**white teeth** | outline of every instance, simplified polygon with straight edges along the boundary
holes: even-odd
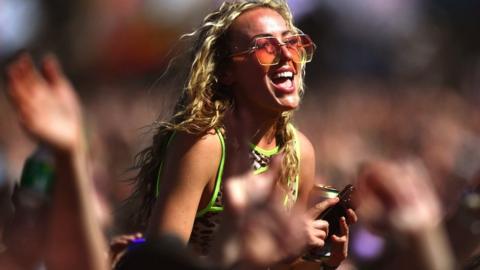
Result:
[[[276,74],[275,73],[273,77],[274,79],[283,78],[287,78],[292,79],[293,77],[293,72],[287,71],[283,72],[281,72]]]

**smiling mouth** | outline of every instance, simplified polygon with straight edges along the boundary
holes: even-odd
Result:
[[[282,72],[276,73],[271,76],[270,77],[271,80],[275,87],[283,92],[288,93],[292,92],[294,89],[294,82],[293,84],[294,78],[294,73],[291,71],[284,71]]]

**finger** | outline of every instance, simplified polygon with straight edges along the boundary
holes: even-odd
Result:
[[[317,238],[315,239],[314,239],[309,243],[310,247],[318,248],[322,248],[325,244],[325,240],[323,239]]]
[[[328,208],[338,203],[339,199],[340,198],[336,197],[334,198],[330,198],[323,201],[317,204],[310,208],[307,212],[307,216],[312,219],[315,219],[323,212]]]
[[[329,264],[330,265],[339,265],[348,255],[348,237],[346,236],[340,236],[332,235],[330,239],[331,245],[331,254],[330,258],[325,262]]]
[[[18,72],[15,66],[13,66],[13,65],[8,67],[6,72],[7,84],[7,89],[8,89],[7,93],[9,98],[15,103],[21,100],[24,95],[23,96],[20,90],[22,88],[18,79]]]
[[[321,219],[317,220],[313,220],[312,223],[311,222],[313,228],[317,229],[326,230],[324,229],[328,230],[329,224],[327,221],[323,220],[319,220]]]
[[[118,246],[122,246],[126,245],[130,242],[129,239],[119,239],[115,240],[115,241],[111,243],[111,245]]]
[[[29,54],[22,54],[19,58],[19,64],[22,76],[22,79],[24,82],[28,92],[32,92],[36,89],[35,85],[43,82],[43,78],[40,75],[35,67],[35,66],[31,57]]]
[[[25,84],[24,83],[21,66],[18,60],[8,66],[6,76],[7,74],[7,87],[9,88],[10,92],[9,94],[13,94],[17,96],[24,93],[27,88]]]
[[[8,76],[7,96],[8,96],[16,112],[22,126],[27,122],[26,119],[30,117],[32,113],[33,109],[32,99],[25,91],[21,91],[22,89],[21,83],[17,79],[14,71],[10,70]]]
[[[355,224],[358,220],[358,218],[354,210],[352,209],[347,209],[347,223],[348,225]]]
[[[346,221],[345,217],[341,217],[340,220],[340,226],[339,226],[340,228],[338,236],[348,236],[349,230],[348,225]]]
[[[227,213],[232,214],[235,216],[240,216],[247,212],[248,202],[247,193],[245,189],[245,184],[243,180],[242,176],[236,176],[232,177],[228,177],[225,182],[224,188],[225,196],[225,201],[227,210]]]
[[[134,235],[126,235],[128,236],[124,236],[126,237],[122,239],[126,241],[126,242],[130,242],[138,238]]]
[[[313,230],[312,231],[312,235],[316,238],[318,238],[324,240],[328,234],[329,233],[325,230],[315,229]]]
[[[20,91],[17,86],[18,82],[16,81],[10,81],[9,84],[7,93],[10,100],[17,112],[24,112],[24,113],[33,109],[34,105],[33,98],[24,91]]]
[[[41,87],[44,82],[43,78],[38,75],[35,67],[31,58],[28,54],[24,53],[25,54],[20,55],[13,65],[14,65],[14,72],[10,85],[15,92],[20,102],[24,104],[28,103],[32,107],[40,105],[36,101],[42,95]]]
[[[41,71],[48,83],[52,84],[56,84],[64,80],[64,75],[61,67],[56,56],[52,54],[47,54],[49,55],[45,56],[42,62],[42,67]]]

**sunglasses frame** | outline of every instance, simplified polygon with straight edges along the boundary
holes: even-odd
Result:
[[[268,37],[263,36],[265,37],[258,37],[252,40],[253,45],[249,48],[243,51],[231,54],[230,57],[235,57],[253,53],[260,49],[260,48],[257,43],[258,40],[267,38],[268,39],[275,39],[278,45],[278,48],[281,48],[283,46],[287,46],[287,42],[283,42],[272,36],[266,36]],[[314,55],[313,54],[316,49],[316,45],[312,40],[309,35],[301,33],[287,37],[289,38],[296,37],[305,38],[310,42],[310,44],[304,45],[302,44],[304,48],[308,46],[312,46],[312,56]],[[279,57],[275,57],[276,61],[275,60],[271,63],[270,64],[266,64],[261,62],[257,55],[255,55],[259,63],[264,66],[271,66],[276,65],[280,62],[280,58]],[[312,58],[306,60],[299,63],[297,64],[304,64],[312,61],[313,56]]]

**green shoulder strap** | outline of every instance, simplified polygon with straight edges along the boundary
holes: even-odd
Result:
[[[221,154],[221,158],[219,166],[217,170],[215,186],[213,194],[209,203],[206,207],[199,211],[196,215],[196,217],[200,217],[204,215],[205,213],[210,212],[218,212],[223,211],[223,206],[219,206],[215,205],[215,202],[218,196],[222,180],[223,174],[226,155],[225,146],[225,142],[222,134],[220,130],[216,128],[216,133],[219,138],[221,146],[222,153]]]
[[[220,130],[216,128],[216,133],[219,139],[221,146],[222,153],[221,154],[221,158],[219,166],[217,170],[215,186],[214,190],[213,195],[208,205],[203,209],[198,212],[196,216],[199,217],[203,215],[208,212],[218,212],[223,210],[223,207],[214,205],[218,195],[221,184],[223,174],[226,155],[225,142],[222,134]],[[160,182],[160,176],[162,171],[163,165],[163,160],[160,164],[156,181],[156,191],[155,196],[157,197],[159,196]],[[167,143],[166,148],[167,149],[176,134],[175,130],[170,137]]]

